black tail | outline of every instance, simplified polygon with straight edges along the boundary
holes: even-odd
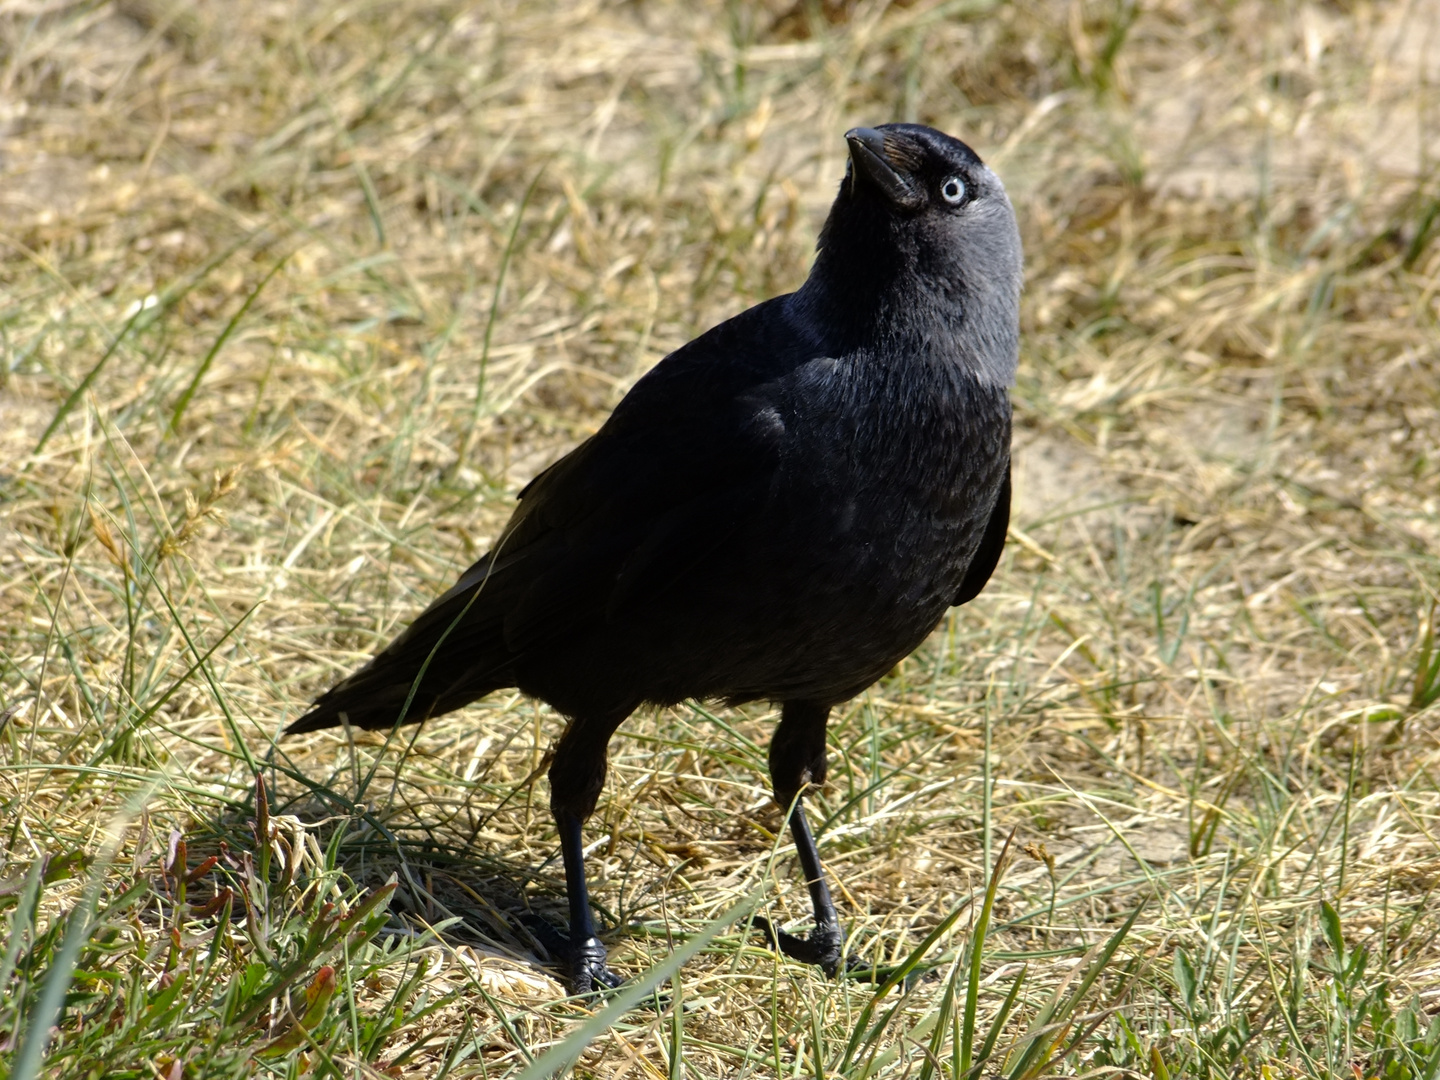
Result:
[[[494,604],[485,602],[488,583],[476,583],[468,572],[458,585],[440,597],[377,656],[317,699],[311,710],[287,727],[285,734],[298,734],[338,725],[343,714],[350,725],[365,729],[386,729],[402,723],[417,722],[452,711],[499,688],[514,685],[509,669],[511,658],[504,645],[503,628]]]

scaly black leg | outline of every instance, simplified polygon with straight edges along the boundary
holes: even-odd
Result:
[[[619,986],[622,980],[608,969],[605,947],[596,934],[585,875],[582,833],[583,822],[591,815],[604,781],[607,767],[606,749],[610,736],[624,718],[623,714],[594,721],[573,720],[559,741],[550,771],[551,805],[559,833],[570,913],[570,927],[568,937],[554,931],[542,935],[542,943],[565,965],[572,990],[578,994]]]
[[[568,946],[563,956],[574,992],[582,994],[603,988],[616,988],[623,980],[608,969],[606,949],[597,937],[589,902],[587,882],[585,878],[581,820],[576,816],[556,814],[565,869],[570,915]]]
[[[786,955],[806,963],[820,965],[832,978],[839,970],[843,938],[815,844],[801,800],[805,786],[823,784],[826,775],[825,734],[829,706],[808,702],[785,702],[782,707],[782,718],[769,749],[769,763],[776,800],[785,810],[793,806],[790,818],[791,831],[813,905],[815,925],[808,938],[800,938],[780,930],[765,919],[756,920],[776,948]]]

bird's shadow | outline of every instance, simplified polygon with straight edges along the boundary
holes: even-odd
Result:
[[[384,806],[367,804],[335,783],[321,784],[271,754],[244,801],[236,801],[212,816],[208,831],[237,857],[258,857],[263,833],[272,848],[271,879],[281,883],[337,869],[362,889],[373,890],[395,881],[388,908],[396,929],[428,933],[448,947],[467,946],[483,954],[505,959],[560,978],[552,948],[568,924],[565,882],[557,845],[544,845],[539,821],[525,839],[524,850],[496,849],[494,835],[480,836],[493,815],[468,820],[391,800]],[[618,924],[611,912],[599,910],[606,925]]]
[[[297,849],[302,835],[314,870],[339,869],[361,888],[375,889],[395,880],[388,907],[397,930],[428,933],[449,948],[462,946],[547,974],[565,986],[558,954],[566,942],[569,914],[563,866],[546,810],[534,806],[535,787],[547,761],[524,778],[505,786],[506,793],[481,808],[462,798],[458,805],[407,801],[389,783],[368,784],[342,767],[318,781],[274,748],[245,803],[235,804],[213,822],[216,833],[257,849],[262,817],[273,844]],[[644,914],[663,902],[663,881],[634,880],[627,871],[616,911],[592,895],[602,940],[612,947],[624,941],[655,936],[656,927]],[[861,963],[852,951],[844,976],[866,982],[881,982],[889,971]],[[749,932],[777,949],[775,930],[758,914]],[[505,835],[497,834],[496,821],[503,822]]]

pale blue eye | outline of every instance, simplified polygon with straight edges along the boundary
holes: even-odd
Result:
[[[940,191],[946,202],[953,205],[958,204],[964,200],[966,193],[966,184],[958,177],[949,177],[941,184]]]

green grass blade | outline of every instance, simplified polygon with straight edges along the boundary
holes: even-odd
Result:
[[[838,1070],[843,1075],[848,1075],[856,1054],[863,1045],[870,1045],[885,1025],[884,1021],[870,1028],[871,1019],[880,1001],[915,969],[938,941],[947,934],[953,925],[970,906],[970,900],[963,901],[912,950],[905,960],[891,971],[863,1007],[853,1026],[853,1030]]]
[[[967,996],[963,1012],[960,1048],[960,1074],[967,1075],[971,1067],[971,1050],[974,1038],[978,1008],[979,986],[985,940],[1000,880],[1004,872],[1012,845],[1018,829],[1012,829],[1005,841],[990,874],[983,902],[968,944]]]
[[[175,404],[167,427],[172,434],[177,431],[185,411],[216,357],[265,288],[284,266],[288,260],[288,256],[280,258],[247,296],[240,307],[228,321],[201,361],[191,379]]]
[[[109,838],[89,870],[89,880],[80,900],[70,912],[61,945],[51,961],[35,1009],[26,1017],[20,1048],[7,1080],[37,1080],[43,1067],[45,1054],[73,977],[81,949],[91,933],[92,924],[106,880],[106,876],[128,826],[149,799],[159,782],[157,778],[133,795],[108,827]]]
[[[634,980],[623,985],[610,999],[606,1007],[587,1020],[564,1039],[526,1067],[515,1080],[547,1080],[575,1062],[591,1042],[612,1027],[615,1022],[646,999],[662,984],[676,975],[688,960],[700,952],[718,935],[736,921],[746,918],[756,907],[761,892],[757,890],[733,905],[665,959]]]

